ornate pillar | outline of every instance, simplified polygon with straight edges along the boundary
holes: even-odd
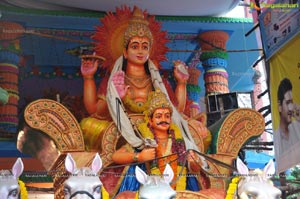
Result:
[[[226,43],[229,37],[228,33],[224,31],[218,30],[214,30],[212,31],[208,31],[204,32],[199,35],[199,39],[200,45],[202,52],[200,56],[200,60],[204,68],[204,79],[206,92],[206,96],[218,94],[229,93],[228,82],[228,74],[226,70],[227,64],[228,55],[226,51]]]
[[[24,32],[24,28],[19,24],[12,22],[4,21],[0,21],[0,88],[6,91],[8,95],[6,102],[0,105],[0,137],[5,137],[10,138],[17,133],[18,117],[18,106],[19,98],[18,83],[18,79],[19,69],[18,64],[20,60],[19,53],[20,53],[19,38]]]

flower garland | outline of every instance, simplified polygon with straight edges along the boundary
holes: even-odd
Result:
[[[171,151],[174,155],[172,155],[168,157],[159,159],[158,161],[154,161],[151,167],[151,174],[156,175],[161,175],[165,167],[165,162],[171,162],[171,164],[170,165],[174,173],[174,177],[177,177],[176,182],[173,186],[177,191],[181,190],[185,190],[186,186],[186,177],[187,171],[185,166],[184,165],[184,157],[180,157],[179,158],[177,154],[176,155],[174,153],[178,153],[185,152],[185,146],[184,141],[180,132],[180,130],[175,124],[171,124],[170,127],[169,132],[169,136],[172,140],[172,146]],[[151,128],[147,122],[146,122],[139,124],[138,128],[144,138],[153,139],[155,139],[155,135],[152,133]],[[162,156],[161,148],[157,146],[157,150],[158,158]],[[145,116],[145,121],[149,121],[146,113]],[[180,175],[177,174],[180,172]]]
[[[20,191],[21,199],[28,199],[28,193],[24,182],[20,180],[18,180],[19,188],[20,186]]]
[[[240,181],[240,176],[235,176],[237,177],[234,177],[231,181],[227,190],[227,194],[225,199],[233,199],[234,197],[234,195],[236,191],[238,185],[239,179]]]

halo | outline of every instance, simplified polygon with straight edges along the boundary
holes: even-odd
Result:
[[[123,49],[124,33],[128,25],[129,20],[132,16],[132,12],[130,8],[126,6],[122,6],[121,8],[116,8],[116,13],[108,12],[105,17],[101,18],[100,20],[102,24],[101,26],[96,26],[96,31],[92,38],[96,41],[94,42],[96,54],[105,58],[102,64],[102,67],[111,70],[116,59],[120,57],[123,53]],[[147,12],[143,10],[144,17],[149,23],[149,27],[151,31],[153,38],[153,43],[151,49],[150,55],[150,59],[160,68],[160,61],[166,61],[167,59],[165,55],[169,49],[165,44],[169,41],[166,37],[167,33],[166,31],[161,31],[161,24],[155,20],[154,16],[148,16]]]

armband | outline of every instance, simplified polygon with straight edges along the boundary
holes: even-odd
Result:
[[[135,152],[133,158],[134,163],[135,162],[138,162],[138,159],[139,153]]]
[[[84,77],[84,80],[94,80],[94,77]]]

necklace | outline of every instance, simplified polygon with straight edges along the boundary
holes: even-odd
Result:
[[[125,75],[125,82],[135,87],[140,89],[143,88],[147,87],[151,81],[151,78],[148,76],[147,75],[142,77],[135,76],[129,75]]]

